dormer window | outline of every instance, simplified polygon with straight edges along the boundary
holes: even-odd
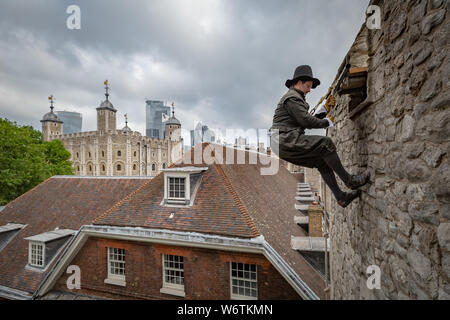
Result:
[[[207,167],[179,167],[177,168],[163,169],[164,175],[164,199],[162,204],[169,205],[179,205],[184,206],[193,204],[194,197],[200,181],[202,172],[208,169]]]
[[[48,266],[57,253],[63,246],[66,242],[70,236],[72,236],[75,232],[74,230],[66,229],[56,230],[36,235],[24,239],[29,241],[28,264],[29,267],[43,269]]]
[[[0,250],[1,250],[17,235],[19,231],[25,227],[25,225],[20,224],[8,223],[8,224],[1,226],[0,227]]]

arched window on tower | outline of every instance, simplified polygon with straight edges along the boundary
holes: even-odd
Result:
[[[120,149],[117,153],[117,157],[118,155],[120,158],[121,154],[121,152]]]
[[[152,164],[152,171],[155,171],[155,164]]]
[[[105,165],[102,165],[102,171],[105,171]]]
[[[117,166],[117,171],[121,171],[121,166],[119,163]]]
[[[167,168],[166,167],[166,165],[167,164],[163,163],[163,169]]]

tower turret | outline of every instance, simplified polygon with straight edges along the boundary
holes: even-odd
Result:
[[[116,129],[116,113],[117,111],[109,100],[109,92],[108,79],[104,83],[106,92],[105,93],[106,100],[102,102],[98,108],[96,108],[97,112],[97,132],[106,132],[109,130],[113,130],[114,133]]]
[[[42,128],[43,140],[45,141],[49,141],[53,140],[53,137],[57,135],[62,134],[62,129],[63,123],[53,111],[54,107],[53,105],[54,101],[53,95],[52,95],[48,98],[50,101],[50,107],[51,111],[45,114],[40,122],[42,123]]]
[[[181,138],[181,125],[180,121],[176,118],[175,117],[174,112],[175,114],[174,107],[174,103],[172,103],[172,115],[167,121],[165,124],[165,138],[170,140],[173,141],[179,141]]]

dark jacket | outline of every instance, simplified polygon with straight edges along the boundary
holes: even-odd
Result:
[[[281,99],[275,111],[271,132],[271,148],[280,158],[297,165],[308,167],[317,167],[323,156],[336,150],[335,146],[330,137],[314,135],[305,135],[305,129],[325,128],[329,125],[327,119],[319,119],[308,113],[309,106],[305,99],[304,93],[291,88]]]

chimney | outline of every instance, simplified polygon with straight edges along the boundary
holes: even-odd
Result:
[[[323,237],[322,228],[322,208],[318,205],[310,205],[308,209],[309,223],[309,236],[312,237]]]

